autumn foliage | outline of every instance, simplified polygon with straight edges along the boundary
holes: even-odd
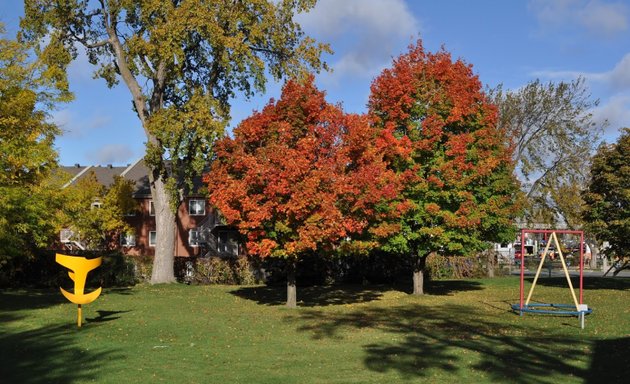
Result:
[[[262,110],[242,122],[233,132],[234,138],[225,138],[216,145],[217,156],[210,173],[205,176],[210,192],[210,200],[224,216],[228,224],[235,225],[246,238],[246,249],[249,254],[261,257],[278,257],[294,259],[305,252],[331,248],[351,237],[369,239],[368,228],[385,235],[399,228],[385,220],[395,209],[395,205],[387,204],[399,194],[399,189],[395,172],[389,169],[384,158],[389,146],[398,143],[392,135],[384,135],[369,124],[367,116],[345,114],[339,106],[326,103],[323,92],[316,89],[312,76],[303,82],[290,81],[284,86],[280,100],[271,102]]]
[[[470,66],[461,60],[453,61],[450,54],[443,50],[436,53],[426,52],[419,41],[408,52],[395,60],[392,67],[383,71],[373,82],[369,101],[370,117],[375,125],[393,133],[396,137],[411,142],[411,155],[405,160],[392,162],[397,173],[405,176],[406,183],[403,195],[408,209],[399,221],[401,231],[388,239],[386,248],[391,251],[408,254],[417,261],[414,279],[422,271],[426,256],[432,252],[439,252],[449,255],[467,254],[484,249],[486,242],[511,233],[511,222],[516,212],[515,197],[518,189],[514,179],[511,152],[504,133],[497,128],[497,112],[482,91],[482,85]],[[414,285],[414,290],[423,290],[421,286]]]

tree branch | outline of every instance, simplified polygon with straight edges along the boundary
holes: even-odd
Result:
[[[133,96],[133,102],[148,139],[152,144],[158,144],[154,136],[150,134],[146,126],[147,120],[149,114],[147,110],[145,98],[141,88],[135,77],[129,68],[123,47],[116,30],[112,22],[115,18],[112,13],[105,12],[105,5],[103,0],[99,0],[104,13],[104,22],[106,30],[114,52],[115,62],[119,70],[121,76]]]
[[[549,173],[550,173],[560,164],[565,160],[565,158],[561,156],[561,157],[557,159],[551,167],[547,168],[543,174],[532,184],[532,186],[527,194],[527,198],[530,199],[534,191],[537,189],[538,185],[542,184],[543,181]]]

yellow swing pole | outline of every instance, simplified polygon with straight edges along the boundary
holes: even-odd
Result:
[[[543,266],[545,258],[546,258],[550,244],[550,241],[548,241],[544,250],[540,263],[536,272],[535,277],[527,297],[525,304],[526,307],[529,303],[534,290],[536,284]],[[552,232],[552,236],[555,235],[555,232]],[[522,242],[525,239],[521,239]]]
[[[573,286],[570,277],[568,269],[566,265],[564,257],[562,253],[561,248],[554,231],[553,235],[558,252],[568,284],[570,288],[573,299],[576,307],[576,311],[579,311],[579,306],[577,298],[575,294]]]
[[[82,325],[82,305],[80,304],[78,304],[78,308],[77,323],[78,327],[81,327]]]

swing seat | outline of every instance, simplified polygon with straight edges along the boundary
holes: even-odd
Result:
[[[576,310],[575,304],[560,304],[536,303],[525,305],[521,308],[519,303],[510,305],[515,312],[521,312],[559,315],[578,316],[582,314],[588,314],[592,313],[593,309],[588,307],[585,303],[578,306],[579,310]]]

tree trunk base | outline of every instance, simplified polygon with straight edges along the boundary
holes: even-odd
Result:
[[[289,308],[297,308],[297,300],[296,277],[296,267],[295,262],[290,262],[288,266],[287,275],[287,299],[286,306]]]
[[[424,295],[424,275],[423,271],[419,270],[413,272],[413,295]]]

